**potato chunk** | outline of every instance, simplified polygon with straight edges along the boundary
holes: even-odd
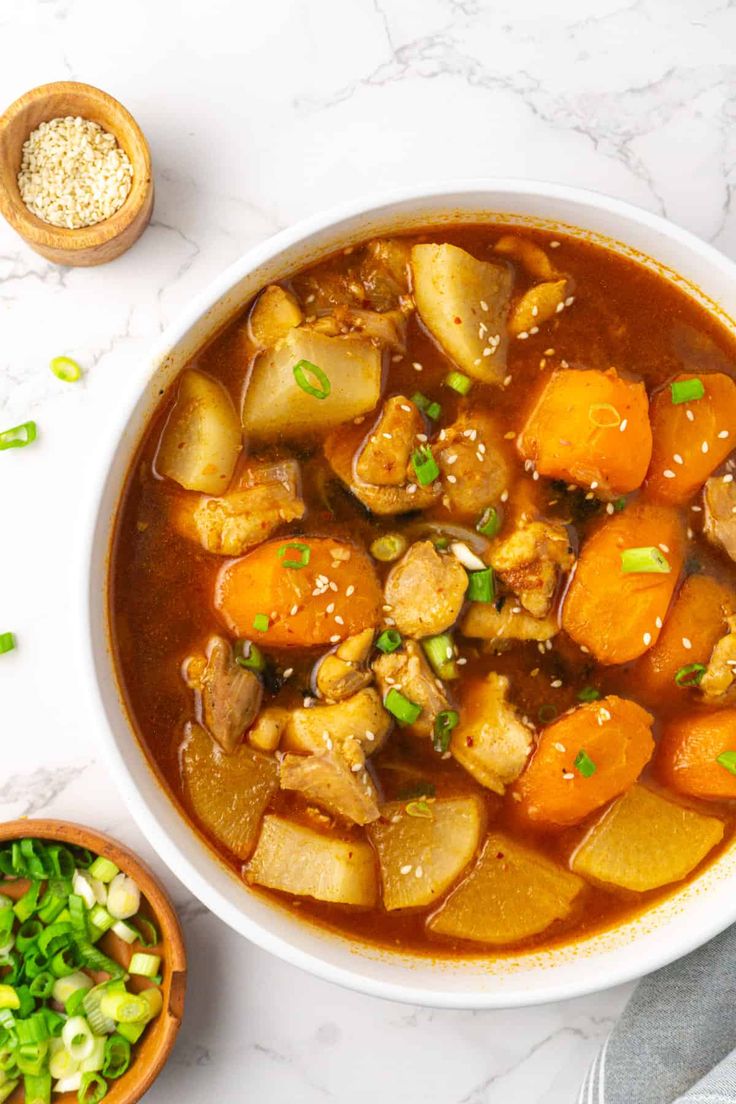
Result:
[[[500,794],[504,794],[506,785],[515,780],[524,768],[532,745],[533,731],[519,718],[513,705],[508,701],[509,679],[491,671],[484,680],[472,683],[464,689],[460,712],[461,721],[453,731],[450,749],[453,757],[482,785]]]
[[[252,852],[263,813],[278,787],[278,770],[275,760],[260,754],[244,744],[228,755],[223,754],[199,725],[192,725],[182,749],[180,762],[183,790],[196,816],[217,841],[240,859],[246,859]]]
[[[679,805],[640,785],[635,785],[612,805],[587,835],[573,856],[571,866],[576,872],[595,881],[638,892],[644,892],[685,878],[721,839],[725,830],[722,821]]]
[[[556,921],[568,916],[584,882],[544,856],[518,843],[501,833],[495,832],[489,836],[476,865],[428,922],[429,929],[435,934],[491,944],[515,943],[543,931]]]
[[[292,293],[278,285],[270,285],[264,289],[256,301],[250,313],[249,320],[250,332],[255,343],[260,347],[269,347],[275,344],[289,332],[303,322],[303,314],[296,299]]]
[[[378,854],[383,888],[383,903],[387,910],[422,907],[433,903],[453,884],[473,858],[479,846],[484,823],[484,810],[481,802],[474,795],[422,803],[426,816],[410,816],[404,802],[389,803],[383,808],[381,821],[373,824],[369,830],[369,836]]]
[[[365,768],[355,771],[350,768],[345,759],[337,752],[324,750],[318,754],[302,755],[284,755],[280,768],[280,783],[282,789],[299,791],[309,802],[313,802],[334,814],[360,825],[366,824],[378,819],[379,813],[377,792],[371,776]]]
[[[318,900],[368,908],[374,906],[377,896],[377,881],[374,855],[370,844],[361,840],[346,840],[326,835],[276,815],[265,816],[258,845],[246,873],[247,881],[294,895],[312,897]]]
[[[158,473],[174,480],[187,489],[215,495],[224,493],[231,479],[242,444],[241,428],[231,400],[221,383],[196,369],[187,369],[180,376],[176,399],[163,430],[155,459],[155,467]]]
[[[411,249],[411,266],[415,301],[423,323],[445,352],[467,376],[489,383],[497,383],[504,379],[507,345],[506,321],[513,276],[506,265],[480,261],[462,249],[450,244],[418,244]]]
[[[291,436],[327,429],[372,410],[379,400],[382,381],[382,352],[369,338],[359,336],[329,337],[304,326],[289,332],[277,346],[266,350],[257,357],[248,381],[243,407],[243,426],[251,436],[260,440],[271,440],[282,435]],[[320,398],[302,389],[293,370],[302,360],[317,366],[326,377],[326,385],[306,370],[306,383],[327,397]]]

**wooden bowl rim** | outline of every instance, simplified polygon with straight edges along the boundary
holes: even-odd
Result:
[[[15,177],[0,187],[0,211],[13,228],[30,244],[58,250],[88,250],[116,239],[135,221],[145,204],[152,182],[150,150],[142,130],[133,116],[118,100],[95,86],[81,82],[59,81],[34,87],[16,99],[0,117],[0,148],[4,142],[11,122],[34,104],[73,94],[89,105],[103,103],[111,115],[124,120],[131,136],[131,143],[124,142],[115,128],[108,128],[128,155],[133,166],[133,177],[130,191],[121,207],[110,217],[90,226],[75,228],[58,227],[44,221],[30,211],[21,198]],[[81,110],[77,114],[96,121]],[[51,111],[47,119],[59,117]]]
[[[167,944],[167,961],[170,977],[168,1001],[163,1010],[164,1021],[160,1041],[151,1064],[142,1067],[136,1080],[136,1062],[116,1084],[126,1089],[122,1097],[124,1104],[136,1104],[152,1085],[164,1066],[172,1050],[181,1024],[187,969],[187,955],[180,922],[167,892],[145,862],[124,844],[105,833],[75,822],[49,818],[20,818],[0,824],[0,844],[9,840],[27,838],[50,839],[88,848],[111,859],[122,870],[134,878],[159,922],[163,943]],[[176,1009],[172,1007],[172,993],[179,1005]]]

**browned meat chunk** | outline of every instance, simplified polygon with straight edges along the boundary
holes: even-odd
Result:
[[[379,486],[401,486],[407,483],[407,469],[413,450],[416,446],[416,435],[423,431],[424,423],[417,406],[403,395],[390,397],[385,403],[378,420],[369,434],[355,461],[355,472],[359,480]]]
[[[241,742],[244,732],[253,722],[259,710],[262,698],[262,685],[256,674],[239,666],[235,661],[229,643],[221,637],[215,636],[209,641],[206,660],[202,657],[196,657],[190,661],[187,674],[190,684],[197,691],[201,704],[202,719],[208,731],[226,752],[232,752]]]
[[[726,482],[723,476],[714,476],[707,480],[703,492],[704,514],[704,530],[709,539],[727,553],[736,562],[736,482],[730,478]]]
[[[472,687],[467,702],[463,701],[460,713],[461,721],[453,732],[450,747],[453,756],[480,784],[500,794],[504,793],[505,787],[521,774],[531,750],[533,733],[529,726],[520,720],[512,704],[508,702],[509,679],[492,671],[479,686]]]
[[[385,584],[385,600],[398,630],[403,635],[419,638],[442,632],[454,624],[464,603],[468,580],[465,570],[453,555],[439,553],[431,541],[422,541],[414,543],[402,558],[391,570]]]
[[[373,664],[373,669],[384,697],[393,686],[411,701],[422,707],[422,712],[416,721],[410,726],[410,730],[421,736],[431,735],[437,714],[449,708],[449,701],[440,682],[434,675],[419,644],[409,639],[402,650],[378,657]]]
[[[324,453],[334,472],[368,510],[377,515],[386,516],[424,509],[433,504],[441,495],[441,486],[438,480],[426,487],[409,481],[400,486],[381,486],[361,480],[354,471],[354,456],[365,435],[364,425],[341,427],[325,438]]]
[[[550,613],[543,620],[533,616],[519,607],[513,599],[507,598],[500,610],[492,603],[471,603],[461,623],[461,630],[464,635],[489,641],[495,651],[500,651],[515,641],[529,641],[544,642],[555,636],[559,630],[557,617]]]
[[[706,699],[718,699],[728,692],[733,685],[736,678],[736,616],[728,616],[727,621],[729,628],[728,633],[717,642],[713,650],[706,670],[699,685],[700,690]]]
[[[409,264],[411,247],[404,239],[379,239],[368,243],[360,268],[361,277],[369,303],[376,311],[388,311],[398,306],[409,295]]]
[[[550,612],[561,572],[567,572],[572,566],[574,558],[564,526],[541,521],[523,522],[508,538],[496,544],[491,554],[492,565],[504,583],[517,595],[522,606],[534,617],[545,618]]]
[[[442,473],[444,494],[449,508],[455,516],[476,519],[486,507],[497,503],[510,483],[510,469],[501,442],[501,437],[492,418],[484,413],[477,411],[461,414],[453,424],[441,431],[433,450]]]
[[[395,310],[382,313],[344,306],[337,306],[333,312],[322,315],[307,327],[330,336],[336,336],[354,333],[369,337],[373,342],[393,351],[404,352],[406,345],[406,316],[400,311]]]
[[[304,753],[336,749],[350,766],[363,765],[366,757],[381,747],[391,727],[391,719],[375,689],[368,687],[349,698],[335,704],[316,705],[292,710],[283,734],[283,744],[287,750]]]
[[[327,654],[317,665],[315,679],[317,690],[322,697],[333,702],[341,701],[357,693],[372,681],[372,673],[365,663],[373,642],[374,630],[370,628],[344,641],[333,651]]]
[[[280,772],[280,788],[300,792],[308,801],[313,802],[330,812],[360,825],[379,819],[378,794],[369,772],[362,766],[355,770],[350,768],[343,757],[335,751],[325,751],[320,753],[303,756],[287,754],[281,761]]]

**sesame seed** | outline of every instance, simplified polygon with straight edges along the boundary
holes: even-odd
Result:
[[[566,753],[566,747],[560,742],[556,742],[552,745],[557,751],[563,754]]]
[[[650,645],[652,641],[652,636],[650,632],[645,632],[643,635],[643,641],[646,646]]]
[[[346,589],[346,597],[350,597],[354,593],[355,589],[354,585],[350,584]]]
[[[658,616],[655,620],[655,624],[658,629],[661,629],[663,624],[662,618]]]
[[[417,372],[422,372],[423,368],[422,364],[418,362],[414,362],[413,361],[412,366]]]
[[[334,634],[329,637],[331,643],[335,643],[339,642],[341,638],[340,634]]]
[[[423,875],[423,869],[421,865],[418,865],[414,871],[416,879],[417,878],[421,878]]]
[[[551,681],[550,686],[553,688],[559,688],[563,685],[561,679],[556,679]]]
[[[449,474],[446,478],[448,483],[455,484],[457,481],[457,477],[451,474]]]
[[[723,476],[723,483],[728,483],[732,482],[734,477],[732,473],[728,473]]]
[[[344,625],[344,618],[340,615],[335,615],[334,619],[336,623],[340,625]]]
[[[489,308],[487,302],[483,300],[480,300],[480,305],[481,309],[485,312],[487,312]]]
[[[626,429],[628,424],[628,419],[624,418],[621,422],[619,427],[619,431],[623,433]]]
[[[659,545],[658,546],[663,553],[669,553],[670,549],[669,546],[664,543],[659,543]]]
[[[690,639],[686,637],[682,637],[682,642],[683,646],[686,650],[690,650],[692,648],[692,644]]]
[[[608,503],[606,507],[606,512],[607,514],[612,515],[615,511],[615,509],[612,503]]]
[[[400,871],[401,875],[406,875],[410,873],[412,869],[411,864],[408,864],[401,866]]]
[[[334,602],[330,602],[326,607],[326,613],[329,614],[333,613],[335,608],[335,604]]]
[[[295,616],[298,612],[298,608],[299,608],[297,604],[295,604],[291,607],[290,612],[290,616]]]
[[[694,421],[694,414],[692,410],[688,409],[686,409],[685,414],[686,412],[686,416],[691,422]]]
[[[568,780],[573,780],[574,778],[574,774],[570,772],[563,772],[563,776],[562,774],[563,779]]]
[[[701,450],[703,454],[707,454],[709,450],[709,445],[707,441],[703,441],[701,446]]]
[[[665,469],[663,473],[663,477],[670,479],[675,478],[675,473],[670,469]]]
[[[522,331],[517,335],[517,339],[520,340],[524,340],[528,339],[529,335],[530,334],[526,331]]]
[[[559,248],[561,244],[558,240],[554,240],[549,243],[549,247],[555,249],[555,248]]]
[[[293,668],[288,668],[283,671],[283,676],[281,676],[285,679],[288,679],[293,673]]]
[[[718,433],[718,438],[723,439],[727,439],[729,436],[729,431],[727,430],[723,430]]]

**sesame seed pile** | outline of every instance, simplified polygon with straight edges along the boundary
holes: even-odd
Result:
[[[132,184],[133,169],[127,154],[118,145],[115,137],[96,123],[79,117],[67,116],[41,123],[29,136],[23,146],[21,168],[17,179],[21,198],[30,211],[44,221],[54,226],[72,229],[91,226],[112,216],[125,202]]]

